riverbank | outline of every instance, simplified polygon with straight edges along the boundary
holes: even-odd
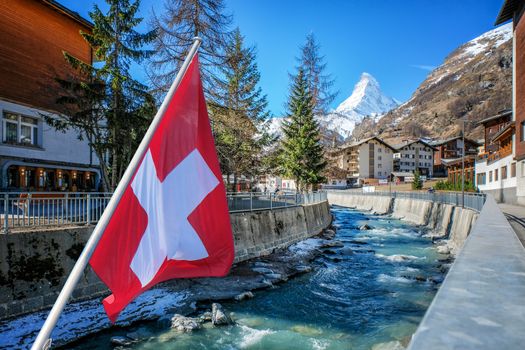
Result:
[[[140,338],[128,347],[134,349],[283,349],[384,349],[388,346],[406,346],[432,299],[447,269],[446,256],[438,254],[430,238],[424,236],[430,231],[395,219],[388,215],[379,216],[339,207],[332,207],[337,231],[335,238],[317,237],[300,242],[281,252],[239,265],[239,273],[251,278],[254,269],[260,277],[259,283],[275,274],[281,274],[281,281],[253,291],[253,299],[244,293],[245,300],[224,299],[220,302],[232,315],[236,325],[212,327],[210,323],[204,323],[201,329],[186,334],[171,328],[169,320],[178,310],[168,312],[157,321],[135,323],[134,325],[96,333],[70,344],[65,348],[79,350],[96,349],[111,349],[111,337]],[[192,306],[187,314],[197,318],[209,309],[212,301],[203,299]],[[236,288],[235,279],[221,287],[217,294],[231,297],[247,287],[241,281],[242,288]],[[288,269],[295,274],[291,277],[286,275]]]

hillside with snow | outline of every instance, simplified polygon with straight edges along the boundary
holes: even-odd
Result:
[[[392,98],[387,96],[381,91],[379,83],[371,74],[364,72],[355,86],[350,96],[346,99],[333,111],[325,115],[320,115],[316,116],[321,128],[323,134],[323,138],[329,142],[338,141],[342,141],[351,136],[356,124],[361,123],[365,117],[378,118],[399,105],[399,102]],[[280,129],[284,118],[274,118],[270,126],[270,132],[280,134]]]
[[[504,109],[511,107],[512,67],[512,22],[487,32],[461,45],[447,56],[442,64],[430,72],[408,101],[386,114],[378,120],[369,118],[354,128],[353,136],[360,138],[378,134],[384,138],[429,137],[446,137],[458,135],[460,128],[459,118],[466,118],[474,123],[467,123],[467,133],[470,137],[477,138],[481,136],[481,128],[474,122],[495,114]]]

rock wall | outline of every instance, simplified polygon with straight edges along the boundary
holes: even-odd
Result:
[[[74,265],[92,231],[93,226],[76,228],[47,230],[43,231],[6,234],[0,234],[0,298],[0,320],[48,308],[53,304],[61,288]],[[244,213],[232,213],[230,217],[234,235],[236,262],[268,254],[275,249],[284,247],[317,234],[330,225],[332,219],[327,201],[318,204]],[[73,300],[78,301],[108,295],[109,291],[88,266],[73,295]]]
[[[445,204],[422,200],[402,198],[391,198],[386,196],[366,195],[361,195],[352,193],[336,192],[328,192],[328,200],[330,204],[354,208],[361,210],[369,210],[381,214],[390,214],[394,217],[404,220],[414,224],[428,227],[430,231],[428,235],[432,237],[443,238],[449,238],[446,242],[449,251],[454,254],[458,253],[470,231],[478,216],[477,212],[473,210],[459,207],[449,204]]]

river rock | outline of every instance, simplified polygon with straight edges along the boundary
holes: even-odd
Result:
[[[234,323],[232,319],[230,317],[224,310],[221,304],[217,303],[213,303],[212,306],[212,322],[214,326],[227,325],[232,324]]]
[[[344,245],[341,241],[335,240],[333,241],[325,241],[321,246],[321,248],[334,248],[343,247]]]
[[[361,245],[368,245],[368,242],[355,240],[352,240],[348,242],[352,243],[350,244]]]
[[[274,271],[266,267],[256,267],[251,269],[253,270],[251,271],[257,272],[263,274],[272,274],[273,272]]]
[[[354,253],[352,249],[348,247],[347,247],[340,249],[340,254],[345,255],[353,255]]]
[[[247,299],[250,299],[254,297],[254,294],[252,292],[249,291],[241,293],[234,297],[235,300],[240,301]]]
[[[200,318],[201,323],[208,322],[212,321],[212,312],[208,311],[207,311],[200,315],[199,320]]]
[[[117,346],[128,346],[132,344],[133,342],[133,340],[127,337],[123,336],[115,336],[110,338],[110,343]]]
[[[438,246],[437,249],[436,249],[439,254],[450,254],[450,248],[446,245],[440,245],[442,246]]]
[[[171,322],[172,320],[171,328],[176,330],[180,332],[191,332],[195,330],[200,329],[201,327],[199,320],[181,315],[177,314],[172,317]]]
[[[295,266],[295,270],[300,273],[305,273],[313,271],[311,266],[303,265],[297,265],[299,266]]]
[[[373,228],[367,224],[363,224],[365,225],[361,225],[359,228],[359,230],[370,230]]]

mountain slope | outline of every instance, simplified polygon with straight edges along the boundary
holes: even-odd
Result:
[[[384,138],[398,138],[427,136],[442,138],[458,135],[461,125],[458,119],[465,118],[471,122],[466,124],[467,135],[476,139],[481,136],[481,129],[475,122],[495,114],[503,109],[511,107],[512,69],[512,32],[511,23],[490,31],[462,45],[447,56],[443,64],[432,71],[414,93],[409,101],[394,109],[378,120],[367,118],[355,128],[352,136],[358,138],[378,135]]]

